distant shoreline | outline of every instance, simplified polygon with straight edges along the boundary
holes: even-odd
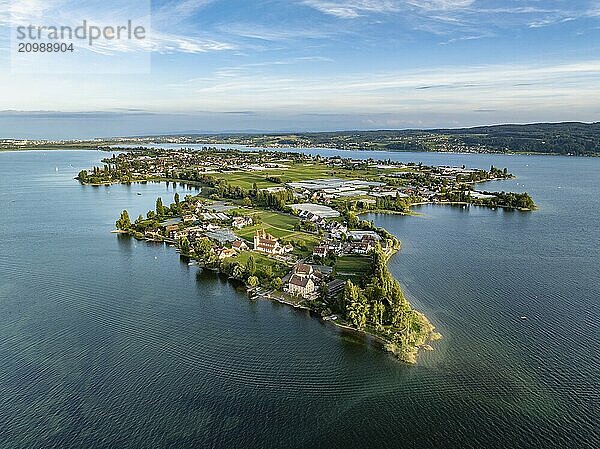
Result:
[[[378,149],[358,150],[310,146],[302,147],[266,146],[257,148],[276,151],[289,149],[290,151],[305,150],[324,150],[348,152],[372,152],[394,154],[416,153],[421,154],[458,155],[477,155],[500,156],[540,156],[563,157],[574,158],[572,157],[589,158],[593,158],[600,157],[600,153],[596,154],[583,155],[533,152],[477,152],[445,151],[396,150]],[[88,148],[84,147],[78,148],[69,147],[59,148],[54,147],[50,148],[0,148],[0,153],[44,152],[51,151],[96,151],[100,152],[123,151],[130,151],[134,148],[116,147],[111,149],[95,148]],[[210,148],[210,144],[181,144],[179,148],[190,148],[189,145],[202,145]],[[247,148],[252,148],[252,146],[239,144],[213,144],[211,145],[238,146],[243,146]],[[154,148],[151,146],[142,146],[148,149]],[[179,145],[177,144],[164,144],[167,145]],[[163,144],[154,144],[158,146]]]

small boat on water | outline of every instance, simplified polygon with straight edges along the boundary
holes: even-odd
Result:
[[[143,195],[139,192],[137,192],[137,195],[139,196]]]

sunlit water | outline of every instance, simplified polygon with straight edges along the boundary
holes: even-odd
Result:
[[[359,337],[342,333],[303,312],[266,301],[253,302],[225,280],[186,265],[169,246],[144,243],[110,234],[119,211],[127,208],[133,217],[153,207],[157,195],[167,201],[186,188],[158,184],[85,188],[72,179],[78,171],[96,163],[106,154],[95,152],[46,152],[0,153],[0,448],[302,448],[306,447],[409,448],[595,448],[600,446],[600,336],[598,331],[600,287],[597,270],[600,259],[600,159],[551,157],[394,153],[353,153],[313,150],[318,153],[441,164],[506,167],[520,178],[486,185],[486,189],[529,191],[541,208],[535,214],[437,206],[419,207],[420,217],[371,216],[403,241],[403,249],[389,264],[416,306],[428,314],[445,337],[414,366],[405,366]]]

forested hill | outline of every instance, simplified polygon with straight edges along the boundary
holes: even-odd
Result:
[[[296,135],[297,139],[308,141],[303,144],[330,145],[338,148],[355,149],[382,149],[390,151],[458,151],[481,152],[522,153],[537,153],[571,155],[600,155],[600,123],[589,124],[573,122],[566,123],[547,123],[520,125],[502,125],[457,129],[406,130],[392,131],[367,131],[328,133],[309,133]],[[288,142],[293,145],[295,139],[291,138]]]
[[[506,152],[528,152],[585,155],[600,154],[600,123],[589,124],[576,122],[568,122],[564,123],[547,123],[520,125],[502,125],[450,130],[433,130],[441,134],[451,136],[468,146],[483,146],[493,151]]]
[[[421,151],[497,153],[531,153],[600,156],[600,122],[591,124],[572,122],[563,123],[546,123],[522,125],[502,125],[457,129],[401,130],[282,133],[249,134],[174,135],[152,139],[166,142],[185,143],[205,143],[242,144],[260,147],[294,147],[298,148],[325,147],[352,150]]]

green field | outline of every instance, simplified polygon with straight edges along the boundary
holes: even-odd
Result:
[[[318,236],[304,232],[294,230],[294,227],[300,220],[292,215],[255,209],[251,211],[244,211],[246,215],[249,215],[259,219],[261,223],[235,231],[237,235],[251,242],[256,232],[264,230],[277,238],[282,240],[282,243],[290,243],[295,247],[294,254],[305,257],[312,253],[313,248],[319,243],[320,239]]]
[[[329,178],[333,177],[354,179],[361,178],[377,179],[383,174],[392,170],[371,169],[358,171],[345,169],[328,167],[324,164],[320,163],[295,163],[286,168],[277,168],[260,171],[249,171],[241,173],[228,173],[215,175],[215,177],[223,179],[227,181],[234,186],[238,186],[245,189],[252,189],[255,182],[259,189],[278,186],[279,184],[266,180],[267,177],[277,177],[281,179],[282,183],[294,182],[314,179]]]
[[[282,263],[268,257],[255,252],[243,251],[236,256],[230,259],[233,262],[237,262],[243,266],[245,266],[251,254],[254,258],[257,266],[263,268],[269,265],[272,269],[274,274],[279,277],[283,277],[289,270],[288,266]]]
[[[281,213],[254,209],[255,210],[245,211],[245,215],[249,215],[260,222],[253,226],[247,227],[236,231],[236,234],[248,240],[251,240],[256,231],[265,229],[269,233],[278,238],[284,238],[296,233],[294,230],[294,226],[299,222],[299,219],[293,216]]]
[[[335,265],[335,269],[338,277],[342,279],[350,279],[357,283],[361,278],[371,275],[372,267],[372,261],[371,257],[365,256],[345,256],[337,258]]]
[[[241,173],[231,173],[214,175],[216,178],[223,179],[227,181],[231,185],[235,187],[240,187],[244,189],[249,190],[253,188],[253,184],[255,183],[259,189],[277,186],[280,185],[266,180],[265,181],[266,172],[245,172]]]

